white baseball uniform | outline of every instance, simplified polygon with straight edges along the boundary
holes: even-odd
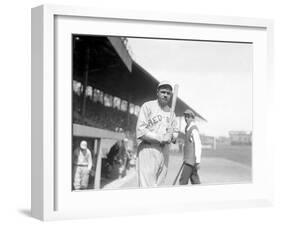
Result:
[[[73,185],[75,190],[81,189],[85,189],[88,187],[89,173],[92,167],[92,157],[91,153],[89,149],[87,149],[84,151],[82,151],[79,147],[77,150],[76,148],[73,154],[74,174],[74,180]]]
[[[167,172],[169,157],[169,144],[164,145],[160,145],[160,143],[155,143],[142,140],[142,136],[149,132],[151,132],[161,136],[167,132],[167,128],[171,125],[175,132],[176,130],[176,125],[175,114],[172,118],[172,123],[170,123],[170,113],[169,108],[165,111],[161,108],[157,100],[153,100],[145,103],[141,107],[138,119],[136,130],[136,134],[138,141],[138,157],[137,164],[138,178],[138,182],[140,187],[150,187],[157,186],[163,183],[165,179]]]

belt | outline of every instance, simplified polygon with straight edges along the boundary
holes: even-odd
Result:
[[[141,144],[146,145],[154,145],[159,147],[162,148],[165,146],[166,146],[166,144],[162,145],[159,143],[152,143],[148,141],[143,140]]]
[[[84,167],[88,167],[88,165],[79,164],[75,164],[75,166]]]
[[[151,143],[145,140],[143,140],[142,143],[144,144],[151,145]]]

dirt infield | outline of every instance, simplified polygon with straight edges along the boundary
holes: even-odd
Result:
[[[252,176],[251,163],[252,155],[250,146],[222,146],[217,148],[217,150],[203,150],[202,154],[201,167],[199,173],[202,185],[221,184],[242,183],[250,183]],[[182,155],[178,153],[171,153],[169,163],[168,173],[166,179],[164,186],[171,186],[179,170],[182,163]],[[115,180],[112,187],[110,184],[105,189],[130,188],[136,188],[137,186],[136,174],[133,169],[128,176],[124,178],[119,182]]]

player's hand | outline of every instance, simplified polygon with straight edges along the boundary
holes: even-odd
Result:
[[[201,169],[200,168],[200,163],[195,163],[195,166],[194,166],[196,169],[197,170]]]
[[[173,133],[174,131],[175,130],[171,127],[168,127],[166,130],[167,133]]]
[[[161,143],[162,144],[167,144],[171,143],[172,139],[172,133],[166,133],[162,136]]]

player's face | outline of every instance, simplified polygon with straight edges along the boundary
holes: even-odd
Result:
[[[188,125],[192,122],[194,118],[193,117],[193,116],[189,114],[185,114],[184,117],[187,124]]]
[[[159,103],[161,104],[159,105],[166,105],[170,102],[172,94],[172,90],[168,87],[162,86],[164,87],[160,87],[158,90],[157,94]]]

